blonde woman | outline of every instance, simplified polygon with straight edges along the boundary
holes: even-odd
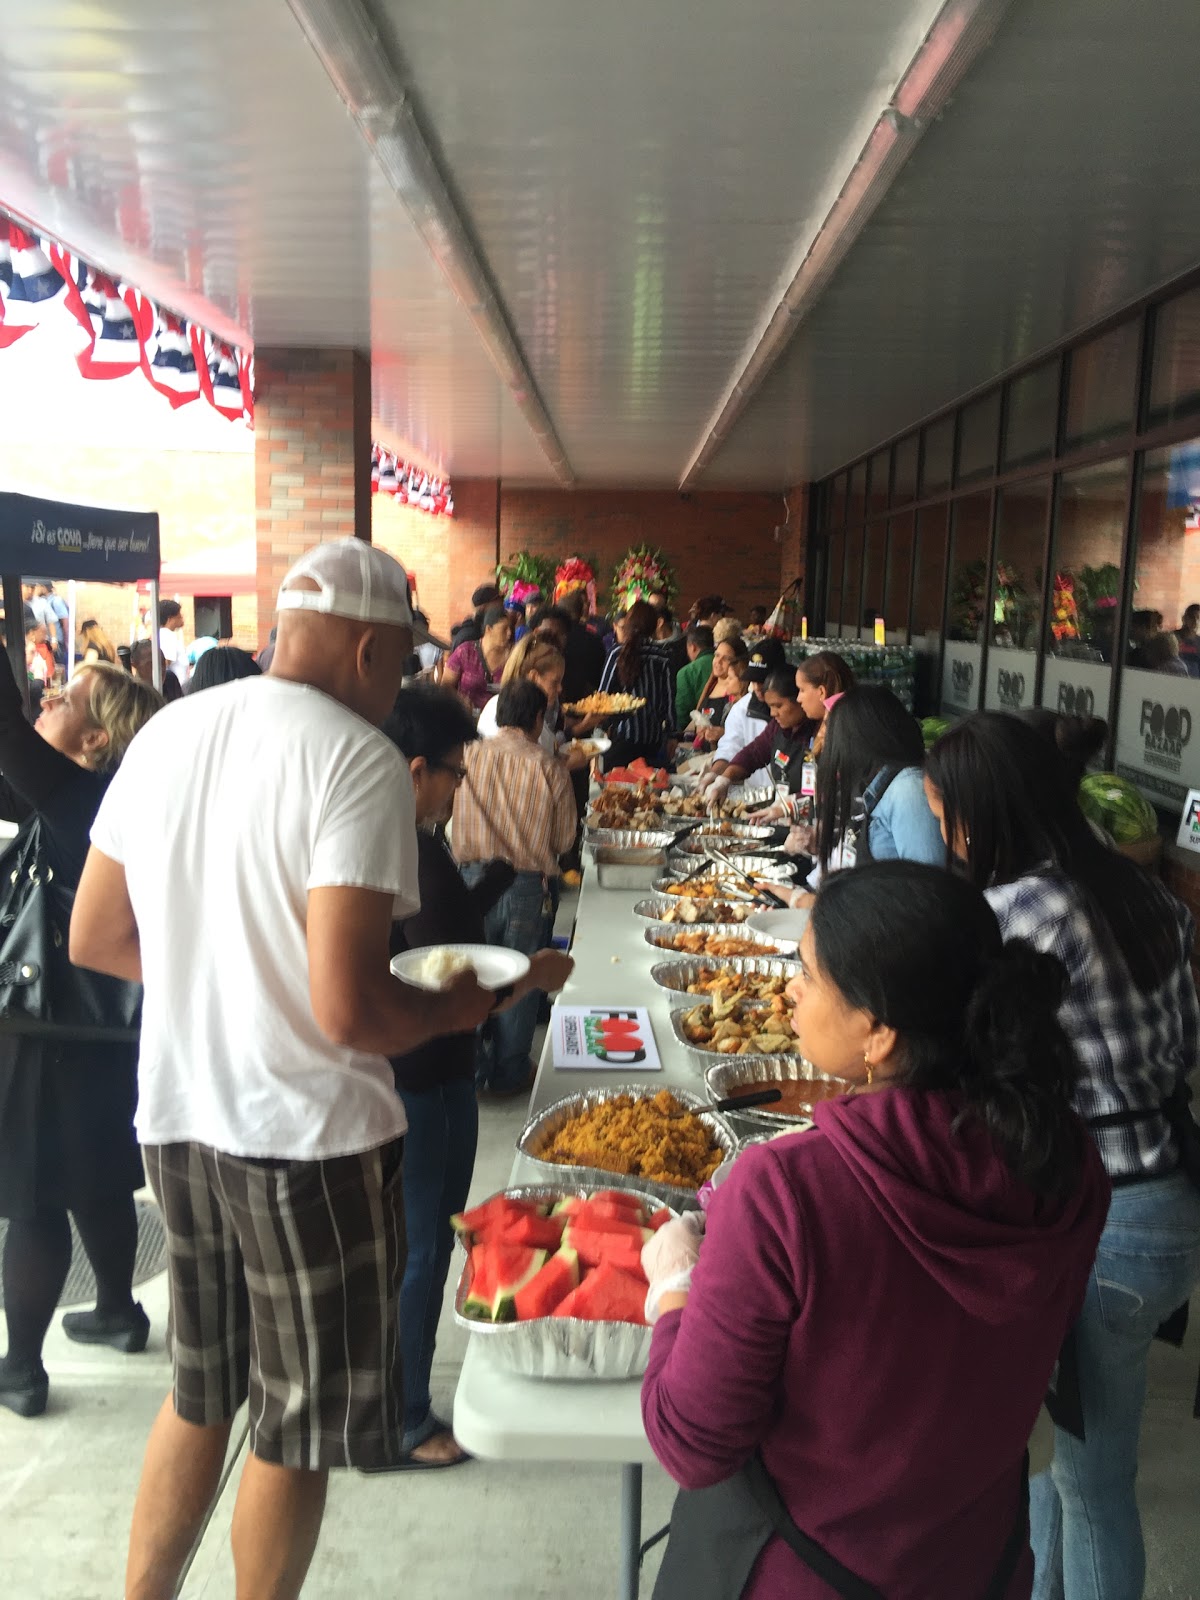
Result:
[[[68,1212],[72,1213],[97,1281],[96,1308],[64,1317],[64,1330],[71,1339],[133,1353],[145,1347],[150,1323],[130,1292],[138,1236],[133,1194],[145,1181],[132,1125],[136,1099],[136,1043],[67,1041],[8,1029],[0,1034],[0,1216],[8,1219],[3,1261],[4,1306],[8,1327],[8,1353],[0,1364],[0,1404],[26,1418],[45,1411],[48,1387],[41,1349],[72,1259]],[[75,891],[88,848],[89,831],[108,783],[137,732],[164,703],[156,691],[107,661],[83,665],[63,691],[46,691],[35,727],[28,724],[6,654],[0,662],[0,815],[23,824],[36,816],[41,824],[46,856],[60,882]]]
[[[570,771],[588,765],[588,757],[577,751],[567,753],[561,750],[562,735],[559,730],[562,718],[560,700],[566,667],[565,658],[552,639],[539,632],[528,634],[516,645],[506,661],[500,682],[501,688],[519,679],[527,679],[535,683],[546,694],[548,706],[540,742],[550,755],[560,753]],[[497,697],[492,698],[480,713],[477,726],[481,737],[490,738],[497,736]]]
[[[117,652],[110,639],[98,621],[89,619],[82,622],[79,629],[82,646],[82,661],[86,664],[100,661],[117,665]]]

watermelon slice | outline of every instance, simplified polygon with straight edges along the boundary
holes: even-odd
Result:
[[[496,1238],[505,1243],[514,1243],[556,1251],[560,1247],[563,1230],[563,1220],[532,1215],[524,1215],[514,1220],[501,1222],[494,1231],[489,1227],[484,1236],[485,1240]]]
[[[580,1279],[580,1264],[576,1251],[563,1247],[553,1255],[533,1278],[514,1295],[513,1304],[516,1320],[523,1321],[549,1316],[567,1295],[578,1286]]]
[[[588,1268],[596,1268],[607,1262],[637,1276],[641,1275],[641,1242],[627,1235],[595,1231],[568,1226],[563,1236],[563,1244],[576,1253],[581,1264]]]
[[[501,1219],[516,1220],[523,1216],[537,1216],[542,1214],[540,1206],[533,1202],[511,1198],[499,1193],[471,1210],[451,1216],[451,1224],[458,1233],[465,1235],[481,1233]]]
[[[642,1202],[632,1195],[623,1194],[618,1191],[601,1191],[591,1195],[585,1204],[589,1212],[632,1222],[640,1226],[645,1222],[645,1209]]]
[[[464,1304],[464,1314],[479,1320],[510,1321],[514,1319],[513,1296],[540,1271],[547,1259],[547,1251],[492,1240],[476,1246],[471,1253],[472,1283]]]
[[[573,1295],[573,1315],[596,1321],[613,1321],[645,1324],[644,1308],[646,1295],[646,1282],[605,1262],[586,1276]]]
[[[668,1222],[672,1220],[672,1213],[669,1208],[663,1207],[653,1213],[648,1220],[648,1226],[652,1232],[656,1232]]]
[[[642,1244],[649,1235],[649,1230],[642,1226],[640,1220],[636,1222],[607,1214],[604,1210],[596,1211],[591,1202],[587,1202],[570,1217],[570,1225],[575,1228],[585,1228],[592,1231],[619,1233],[635,1238]]]
[[[561,1318],[572,1317],[576,1315],[575,1306],[576,1298],[580,1292],[578,1287],[569,1292],[559,1303],[551,1313],[552,1317]]]

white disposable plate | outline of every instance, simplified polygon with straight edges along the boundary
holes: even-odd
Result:
[[[812,913],[808,909],[790,909],[761,910],[746,918],[746,928],[779,944],[798,945]]]
[[[482,988],[497,990],[510,986],[525,976],[530,968],[529,958],[521,953],[501,947],[479,944],[451,944],[437,947],[468,959]],[[393,975],[418,988],[438,992],[449,985],[430,982],[421,976],[420,968],[431,952],[430,947],[403,953],[393,958],[390,965]]]
[[[581,736],[568,742],[567,748],[575,749],[584,744],[594,746],[594,754],[603,754],[612,749],[612,740],[606,736],[598,733]]]

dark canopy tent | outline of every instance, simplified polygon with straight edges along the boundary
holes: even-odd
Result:
[[[0,572],[3,583],[6,644],[18,683],[27,683],[23,629],[9,625],[9,620],[23,615],[21,577],[33,575],[53,581],[132,583],[149,579],[152,586],[152,610],[157,617],[159,562],[159,515],[79,505],[0,491]]]

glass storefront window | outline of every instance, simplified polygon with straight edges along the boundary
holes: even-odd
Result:
[[[916,497],[919,445],[919,435],[914,433],[898,443],[894,450],[893,484],[892,503],[903,505]]]
[[[1119,590],[1120,567],[1126,517],[1130,460],[1124,457],[1061,475],[1050,566],[1052,576],[1047,651],[1040,704],[1061,714],[1108,717]]]
[[[1057,425],[1060,361],[1056,357],[1011,382],[1009,388],[1003,464],[1008,467],[1028,464],[1049,457],[1053,451]]]
[[[865,516],[866,504],[866,462],[861,462],[850,471],[849,478],[849,486],[846,519],[847,526],[851,527],[862,522]]]
[[[1182,804],[1190,787],[1200,787],[1200,641],[1191,607],[1200,605],[1200,437],[1174,447],[1146,454],[1133,551],[1135,588],[1117,720],[1116,770],[1133,780],[1154,800],[1172,807]]]
[[[915,522],[914,513],[892,518],[889,529],[887,577],[883,612],[889,641],[906,642],[908,637],[910,594],[912,579],[914,552]],[[937,564],[940,571],[943,565],[939,559]]]
[[[846,500],[848,481],[848,473],[842,473],[832,480],[831,488],[832,496],[830,516],[830,527],[836,528],[844,525],[846,509]]]
[[[996,549],[989,653],[984,703],[987,709],[1017,711],[1034,705],[1041,626],[1045,539],[1051,492],[1049,477],[1012,485],[998,491]]]
[[[985,629],[988,581],[987,562],[990,539],[991,494],[985,491],[964,496],[952,504],[950,575],[942,691],[942,714],[955,715],[979,708],[982,688],[981,679],[982,643]]]
[[[871,458],[867,510],[869,516],[885,511],[888,507],[891,464],[889,449],[878,452]]]
[[[1139,323],[1136,319],[1123,324],[1072,351],[1068,357],[1066,426],[1064,444],[1068,447],[1093,445],[1121,437],[1133,428],[1139,335]]]
[[[996,472],[1000,411],[1000,390],[996,389],[963,409],[961,414],[956,482],[962,482]]]
[[[1200,414],[1200,291],[1199,287],[1161,305],[1154,314],[1154,343],[1150,398],[1147,425],[1152,428]]]
[[[921,497],[926,498],[949,487],[952,473],[955,426],[954,417],[950,415],[924,429],[924,454],[921,477]]]
[[[859,622],[862,576],[863,530],[861,526],[847,529],[842,596],[842,635],[856,636]]]
[[[859,621],[864,638],[873,638],[875,617],[883,614],[885,567],[887,548],[887,523],[882,519],[867,524],[864,554],[862,600]]]
[[[911,630],[914,643],[922,642],[930,654],[939,651],[943,625],[943,609],[945,594],[948,506],[941,504],[918,513],[915,563],[916,571],[913,589]]]
[[[828,633],[835,635],[840,631],[842,590],[845,543],[844,531],[839,529],[830,535],[828,558],[828,590],[825,625]]]

